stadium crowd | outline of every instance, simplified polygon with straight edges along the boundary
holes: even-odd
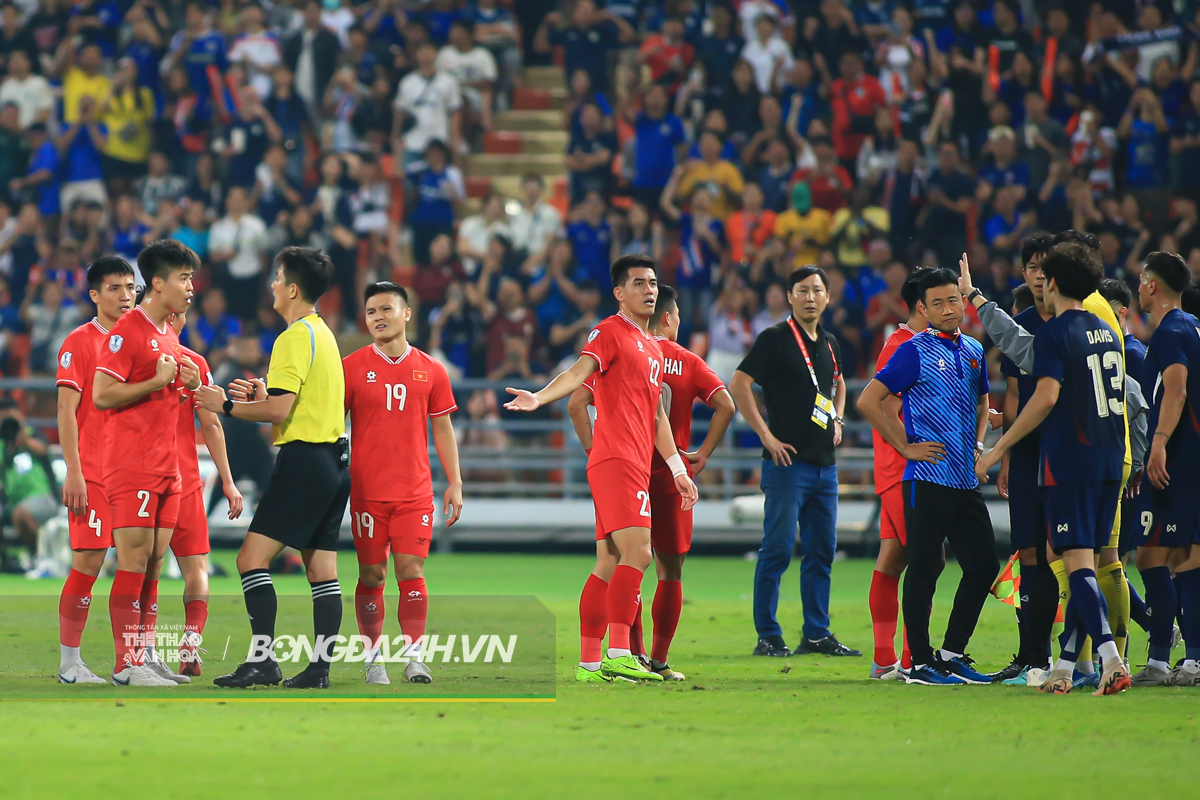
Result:
[[[795,266],[816,263],[831,275],[831,300],[823,324],[840,342],[848,376],[869,376],[886,334],[907,317],[899,289],[912,266],[955,265],[966,250],[980,286],[1006,309],[1020,280],[1019,243],[1027,232],[1074,227],[1100,235],[1107,274],[1136,285],[1143,256],[1154,249],[1176,251],[1200,267],[1200,90],[1195,79],[1200,24],[1151,3],[920,0],[916,3],[758,0],[507,2],[500,0],[313,0],[164,3],[159,0],[22,0],[2,4],[0,44],[0,368],[6,374],[47,374],[64,336],[89,315],[82,269],[102,253],[134,258],[144,244],[167,235],[185,242],[204,258],[187,345],[238,372],[260,367],[282,325],[265,292],[271,254],[287,244],[317,244],[337,265],[337,288],[321,309],[340,332],[355,330],[362,285],[389,276],[413,289],[417,341],[461,376],[498,379],[553,374],[613,305],[606,273],[615,255],[644,252],[660,260],[665,281],[679,287],[684,340],[727,381],[758,332],[788,315],[782,281]],[[470,174],[470,159],[497,129],[497,112],[520,104],[524,65],[554,63],[564,70],[567,181],[525,175],[519,197],[504,197]],[[1134,313],[1131,328],[1144,337],[1146,324]]]

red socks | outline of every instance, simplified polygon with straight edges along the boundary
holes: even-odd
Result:
[[[875,569],[873,574],[869,592],[869,605],[874,636],[874,663],[882,667],[896,664],[896,659],[894,644],[899,606],[898,597],[899,579],[891,577]]]
[[[148,650],[156,645],[156,624],[158,613],[158,580],[144,579],[139,599],[140,609],[140,625],[144,638],[141,646]]]
[[[59,607],[60,625],[60,644],[77,649],[80,645],[82,633],[86,625],[92,597],[92,589],[96,578],[71,568],[62,590]]]
[[[669,649],[680,619],[682,604],[682,585],[680,581],[659,580],[657,586],[652,607],[653,631],[653,640],[652,661],[666,665]]]
[[[202,634],[206,624],[208,615],[208,602],[204,600],[194,600],[185,603],[185,630],[199,634]]]
[[[402,633],[407,637],[411,643],[418,643],[424,635],[427,623],[428,603],[426,584],[424,578],[410,580],[398,581],[399,595],[398,618]]]
[[[632,654],[644,656],[646,655],[643,632],[643,605],[639,597],[633,623],[630,629],[630,647]]]
[[[642,571],[627,565],[618,565],[614,571],[607,595],[607,604],[609,623],[609,648],[619,650],[630,650],[630,629],[634,621],[640,601],[640,589],[643,578]]]
[[[116,570],[109,601],[110,615],[115,648],[116,664],[113,672],[119,672],[133,662],[133,651],[138,643],[135,636],[138,632],[141,618],[140,601],[145,575],[138,573]]]
[[[602,662],[602,642],[607,629],[608,617],[606,600],[609,584],[594,574],[590,574],[581,593],[579,608],[581,644],[581,662],[587,664]]]
[[[380,645],[379,640],[381,636],[385,618],[384,594],[385,584],[377,587],[368,587],[359,579],[355,592],[355,601],[356,615],[360,634],[370,642],[369,649],[378,649]]]

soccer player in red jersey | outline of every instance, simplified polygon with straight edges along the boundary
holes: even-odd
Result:
[[[111,509],[114,542],[119,560],[109,602],[116,656],[112,679],[116,685],[173,687],[178,681],[161,676],[142,660],[155,661],[150,650],[157,613],[157,583],[162,561],[178,517],[180,493],[176,430],[182,389],[194,391],[202,384],[196,364],[182,355],[178,339],[168,323],[171,313],[187,312],[192,296],[192,273],[201,265],[194,251],[173,240],[158,240],[141,251],[137,262],[147,283],[145,302],[116,322],[100,352],[93,383],[93,397],[96,407],[107,412],[102,451],[105,489]]]
[[[680,319],[675,288],[660,284],[654,314],[651,318],[651,330],[664,355],[662,394],[676,447],[687,463],[694,465],[689,471],[692,476],[701,472],[727,430],[736,410],[733,400],[723,383],[701,358],[677,343]],[[653,634],[650,669],[668,680],[683,681],[687,676],[668,667],[668,652],[680,618],[682,603],[682,566],[692,541],[693,519],[692,509],[684,510],[671,473],[662,457],[655,452],[653,456],[650,485],[651,539],[658,581],[652,606]],[[595,386],[595,373],[571,397],[569,408],[576,431],[586,451],[590,451],[593,437],[588,409]],[[715,408],[705,440],[697,451],[689,452],[693,405],[697,399]],[[631,639],[634,655],[645,656],[641,643],[641,608],[639,604]]]
[[[510,410],[527,412],[570,395],[598,370],[594,396],[598,417],[587,477],[597,512],[597,563],[583,590],[580,603],[582,653],[577,682],[607,682],[616,677],[661,682],[662,676],[651,671],[630,652],[630,632],[638,607],[644,570],[652,563],[650,489],[651,455],[656,448],[671,471],[684,510],[693,507],[698,493],[672,437],[669,421],[661,403],[662,351],[648,330],[659,290],[653,259],[642,256],[624,256],[613,262],[610,272],[620,312],[600,322],[591,333],[578,361],[537,392],[508,388],[515,397],[504,406]],[[607,654],[602,658],[601,642],[607,627],[610,638]]]
[[[195,417],[199,417],[202,435],[218,473],[229,506],[228,519],[237,519],[243,511],[244,499],[235,485],[229,464],[223,427],[219,416],[213,412],[195,407],[194,394],[184,389],[178,412],[177,453],[181,484],[179,514],[170,543],[184,580],[185,639],[180,648],[180,677],[200,677],[202,663],[197,651],[208,616],[209,583],[207,557],[210,547],[207,513],[195,436]],[[214,385],[213,376],[206,358],[185,346],[181,346],[181,355],[196,364],[202,385]],[[186,313],[174,313],[168,321],[178,337],[186,324]]]
[[[904,671],[912,667],[906,639],[901,659],[897,661],[894,644],[899,608],[899,580],[906,563],[906,532],[901,484],[907,459],[886,442],[878,431],[873,429],[874,474],[875,490],[880,499],[880,548],[869,592],[869,604],[874,635],[874,655],[869,678],[880,680],[904,680]],[[918,308],[919,282],[931,269],[922,267],[910,274],[901,288],[902,298],[910,310],[909,318],[888,337],[878,357],[876,371],[882,370],[898,347],[928,326],[925,317]],[[898,396],[889,396],[883,402],[884,411],[900,432],[904,430],[901,414],[902,404]]]
[[[69,532],[73,564],[60,595],[60,653],[59,682],[70,684],[94,684],[107,682],[87,668],[80,655],[80,643],[92,601],[92,589],[112,540],[112,519],[102,483],[101,449],[104,415],[92,401],[92,378],[100,350],[115,322],[135,305],[135,270],[120,257],[101,257],[88,268],[89,295],[97,310],[96,316],[70,333],[59,350],[57,377],[59,437],[67,470],[62,499],[69,512]]]
[[[385,665],[377,660],[385,615],[384,599],[388,554],[392,554],[399,591],[398,618],[402,633],[411,643],[404,677],[411,683],[432,683],[429,668],[417,658],[427,622],[428,598],[423,568],[429,553],[435,508],[428,452],[428,426],[431,421],[434,443],[449,483],[442,500],[448,528],[461,517],[463,502],[457,443],[449,414],[457,409],[445,366],[408,343],[405,328],[412,315],[405,288],[387,280],[366,286],[364,301],[366,324],[374,342],[343,359],[346,386],[345,405],[351,424],[351,519],[359,565],[355,603],[360,634],[371,643],[367,656],[366,684],[390,685]]]

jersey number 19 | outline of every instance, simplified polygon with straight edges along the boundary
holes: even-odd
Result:
[[[388,411],[393,410],[393,405],[397,411],[403,411],[406,403],[407,389],[405,385],[401,383],[395,384],[385,384],[386,394],[386,407]]]

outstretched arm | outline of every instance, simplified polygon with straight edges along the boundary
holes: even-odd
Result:
[[[986,332],[993,340],[1003,354],[1013,361],[1018,368],[1027,373],[1031,372],[1033,367],[1033,346],[1034,336],[1024,328],[994,302],[989,301],[980,294],[971,301],[978,311],[979,318]],[[959,286],[965,297],[974,290],[965,253],[960,263],[960,273]]]
[[[976,463],[976,473],[981,482],[986,482],[987,471],[1017,443],[1038,427],[1046,418],[1056,403],[1060,392],[1061,386],[1058,380],[1052,377],[1045,376],[1038,379],[1035,392],[1010,428],[1005,433],[993,449],[981,456]]]
[[[203,438],[222,482],[223,492],[229,504],[229,520],[240,518],[244,505],[244,500],[234,481],[229,463],[224,432],[219,416],[207,410],[199,409],[197,413],[200,421]]]
[[[542,406],[556,401],[571,394],[582,386],[584,381],[598,368],[598,363],[589,356],[580,356],[576,363],[553,379],[548,385],[538,392],[530,392],[526,390],[506,387],[506,391],[515,397],[504,406],[509,410],[531,412]]]

